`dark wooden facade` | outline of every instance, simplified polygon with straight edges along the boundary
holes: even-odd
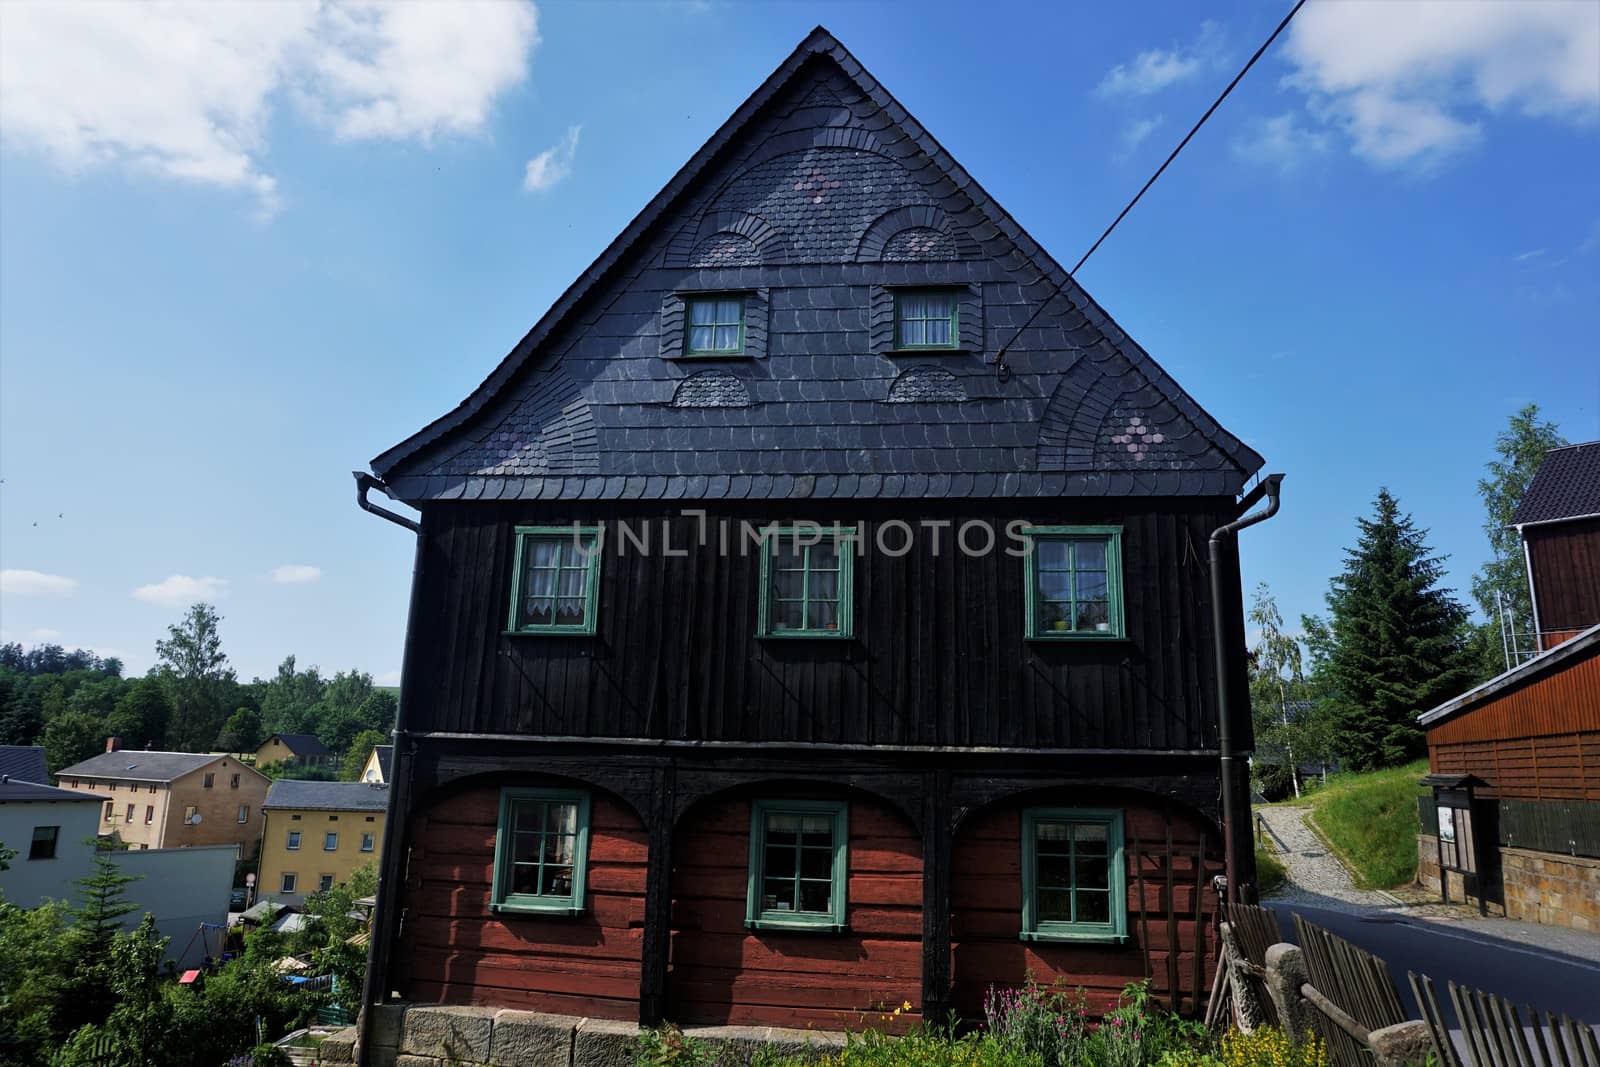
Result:
[[[1550,648],[1600,623],[1600,517],[1525,527],[1523,532],[1542,648]]]

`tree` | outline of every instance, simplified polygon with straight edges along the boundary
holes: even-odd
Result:
[[[155,747],[164,745],[173,711],[172,706],[160,682],[154,679],[141,679],[132,683],[117,702],[105,725],[107,734],[121,738],[125,748]]]
[[[263,739],[262,723],[259,715],[250,707],[240,707],[227,719],[216,741],[217,748],[222,751],[233,752],[243,752],[252,751],[260,745]]]
[[[1502,600],[1508,606],[1514,631],[1522,636],[1533,634],[1532,611],[1520,534],[1510,524],[1515,511],[1547,450],[1567,444],[1555,424],[1542,418],[1537,405],[1528,404],[1511,417],[1508,427],[1495,438],[1495,458],[1486,465],[1486,476],[1478,481],[1478,491],[1485,507],[1484,532],[1490,544],[1491,556],[1472,581],[1472,592],[1485,616],[1491,621],[1496,651],[1500,648],[1499,621]],[[1531,647],[1531,637],[1524,636],[1524,648]]]
[[[198,603],[193,605],[178,624],[169,627],[168,638],[157,642],[157,672],[173,709],[167,740],[168,747],[180,751],[208,751],[221,728],[226,713],[223,699],[228,690],[236,687],[236,679],[222,650],[219,629],[221,618],[210,604]]]
[[[121,929],[121,919],[138,908],[126,899],[126,886],[139,879],[125,873],[108,852],[95,849],[91,874],[75,881],[79,888],[78,900],[69,910],[73,923],[62,939],[63,979],[62,996],[56,1008],[56,1033],[66,1035],[84,1025],[103,1023],[116,1005],[112,968],[112,947]]]
[[[359,1012],[366,961],[366,946],[350,944],[349,938],[365,929],[365,920],[351,917],[362,913],[357,901],[375,894],[378,880],[375,865],[369,864],[353,872],[347,881],[308,897],[306,907],[308,921],[301,936],[303,946],[310,948],[316,973],[332,973],[336,979],[338,1001],[353,1017]]]
[[[1473,675],[1465,654],[1467,612],[1449,590],[1438,587],[1444,558],[1434,555],[1410,516],[1401,514],[1396,500],[1385,487],[1375,499],[1373,517],[1358,519],[1360,534],[1356,548],[1346,550],[1345,570],[1331,581],[1326,598],[1329,620],[1305,620],[1317,667],[1332,702],[1340,754],[1352,769],[1362,770],[1404,762],[1423,751],[1423,734],[1415,715],[1465,690]]]
[[[315,733],[315,715],[313,710],[322,699],[327,683],[321,678],[318,668],[313,666],[304,671],[296,670],[296,657],[290,654],[282,661],[274,678],[264,683],[261,694],[261,716],[263,733],[269,735],[275,733]]]
[[[37,743],[44,726],[44,718],[39,695],[31,678],[24,674],[13,672],[8,669],[0,669],[4,671],[0,685],[0,745],[31,745]]]
[[[63,711],[47,722],[43,730],[41,740],[46,752],[47,767],[52,774],[63,768],[90,758],[102,751],[107,736],[104,722],[84,712]]]
[[[389,740],[388,735],[377,730],[367,729],[357,734],[350,744],[341,765],[340,778],[346,781],[358,781],[367,760],[374,746],[385,744]]]
[[[1258,584],[1248,616],[1249,621],[1261,635],[1251,655],[1250,690],[1258,749],[1281,746],[1293,793],[1297,798],[1301,792],[1297,762],[1305,754],[1296,752],[1294,724],[1291,720],[1291,701],[1295,704],[1293,719],[1298,720],[1305,689],[1301,646],[1297,640],[1283,632],[1283,620],[1274,598],[1264,582]]]

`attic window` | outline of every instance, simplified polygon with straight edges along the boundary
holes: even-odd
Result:
[[[955,293],[948,290],[902,290],[895,294],[895,346],[897,350],[955,349],[958,345],[959,336]]]
[[[704,296],[687,298],[685,355],[744,355],[745,311],[744,300],[739,297]]]

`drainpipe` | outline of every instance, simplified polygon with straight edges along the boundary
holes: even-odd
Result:
[[[1241,530],[1269,519],[1279,511],[1282,474],[1269,474],[1240,504],[1241,517],[1213,531],[1209,540],[1209,559],[1217,681],[1218,733],[1228,901],[1252,904],[1257,902],[1253,851],[1249,829],[1248,754],[1234,752],[1233,730],[1236,717],[1231,616],[1232,599],[1224,573],[1233,579],[1233,591],[1238,591],[1236,534]],[[1256,513],[1244,515],[1265,494],[1268,506]],[[1231,549],[1233,567],[1224,568]]]
[[[379,478],[356,470],[357,501],[359,508],[404,528],[416,535],[412,581],[402,656],[402,670],[399,703],[392,735],[393,748],[384,835],[374,913],[370,925],[369,950],[359,1018],[359,1063],[372,1063],[371,1039],[377,1008],[388,1000],[391,946],[399,939],[400,916],[396,913],[405,865],[412,755],[408,741],[407,714],[413,703],[414,674],[413,663],[420,613],[419,608],[424,565],[424,544],[420,523],[368,501],[368,491],[387,488]]]

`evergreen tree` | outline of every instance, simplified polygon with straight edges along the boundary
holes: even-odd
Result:
[[[1474,675],[1465,653],[1467,612],[1449,590],[1437,587],[1443,572],[1443,558],[1434,555],[1410,516],[1401,514],[1396,500],[1385,487],[1376,498],[1373,517],[1357,519],[1361,534],[1355,548],[1347,550],[1344,572],[1332,580],[1326,598],[1329,620],[1305,620],[1316,665],[1331,696],[1339,754],[1352,769],[1362,770],[1405,762],[1423,752],[1423,732],[1415,716],[1466,689]]]
[[[138,908],[126,898],[126,886],[138,878],[125,873],[106,851],[96,850],[93,856],[93,869],[88,876],[75,880],[79,888],[78,901],[69,909],[73,922],[62,941],[61,950],[64,966],[63,992],[56,1007],[55,1029],[64,1036],[87,1024],[102,1024],[116,1005],[113,947],[121,930],[121,919]]]

